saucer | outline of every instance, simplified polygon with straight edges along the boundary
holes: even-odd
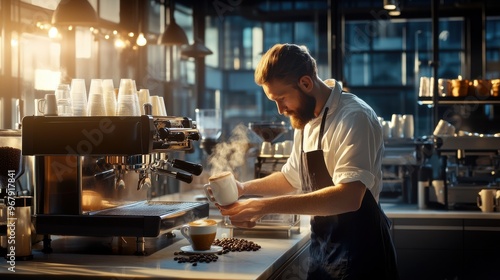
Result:
[[[223,248],[219,246],[212,245],[210,249],[208,250],[194,250],[191,245],[187,245],[180,248],[181,251],[185,253],[192,254],[211,254],[221,252]]]

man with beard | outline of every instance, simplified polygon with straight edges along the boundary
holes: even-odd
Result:
[[[289,117],[294,130],[294,143],[291,155],[281,170],[263,178],[238,183],[239,195],[256,195],[261,197],[242,200],[228,206],[218,206],[222,215],[229,216],[232,224],[239,227],[253,227],[262,216],[270,213],[311,215],[311,237],[308,279],[398,279],[395,252],[389,229],[391,224],[379,206],[378,200],[382,182],[381,162],[384,150],[382,130],[376,114],[369,105],[351,93],[343,92],[339,83],[330,79],[327,84],[318,77],[316,62],[305,47],[289,44],[276,44],[264,54],[255,71],[255,82],[263,88],[268,99],[275,102],[279,113]]]

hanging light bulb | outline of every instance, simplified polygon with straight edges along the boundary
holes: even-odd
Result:
[[[139,46],[145,46],[147,44],[147,40],[142,32],[140,32],[136,40],[136,44]]]
[[[401,12],[399,7],[395,7],[397,8],[393,10],[391,10],[388,12],[390,16],[400,16]]]
[[[388,10],[392,10],[397,9],[395,8],[399,5],[397,5],[397,0],[384,0],[384,9]]]
[[[58,31],[56,27],[53,26],[49,29],[48,34],[49,38],[56,38],[58,35]]]

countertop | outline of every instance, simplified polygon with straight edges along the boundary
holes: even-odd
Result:
[[[199,262],[195,267],[190,263],[178,263],[173,257],[182,257],[178,253],[181,247],[190,244],[182,236],[178,230],[174,230],[175,237],[172,244],[146,256],[105,254],[79,253],[63,253],[54,248],[54,252],[50,254],[42,254],[40,243],[37,249],[33,248],[33,260],[15,262],[15,272],[8,271],[9,265],[6,260],[0,264],[0,279],[57,279],[58,276],[62,279],[157,279],[268,279],[295,254],[309,242],[309,217],[303,217],[298,225],[294,227],[289,231],[238,231],[225,227],[221,223],[217,233],[217,238],[230,237],[246,239],[260,245],[261,249],[257,251],[241,252],[230,252],[226,254],[218,255],[218,262],[206,263]],[[64,241],[69,247],[74,246],[68,241]],[[60,241],[70,237],[60,237]]]
[[[189,263],[178,263],[174,258],[182,246],[189,245],[177,230],[172,231],[176,236],[171,238],[171,244],[145,256],[137,256],[133,254],[107,254],[75,253],[59,252],[55,247],[53,253],[45,254],[41,252],[39,243],[34,246],[33,253],[33,260],[27,261],[15,261],[15,272],[8,271],[9,265],[7,261],[0,263],[0,274],[2,279],[16,278],[53,279],[60,277],[64,279],[102,278],[106,279],[134,279],[138,278],[151,279],[268,279],[282,266],[302,248],[308,244],[309,238],[309,216],[301,216],[300,224],[289,231],[289,235],[280,231],[234,231],[220,224],[216,238],[231,237],[247,239],[261,245],[261,249],[257,251],[243,252],[230,252],[226,254],[219,255],[218,261],[213,263],[199,263],[195,266]],[[500,219],[500,212],[484,213],[477,211],[459,211],[418,209],[417,205],[399,204],[381,204],[388,218],[446,218],[479,219]],[[211,209],[210,218],[218,219],[217,210]],[[186,199],[182,196],[171,196],[171,200]],[[68,237],[60,237],[63,241]],[[63,243],[72,246],[70,242]]]
[[[402,204],[382,203],[381,205],[383,210],[389,218],[437,218],[460,219],[500,219],[500,212],[491,212],[471,211],[465,210],[461,211],[457,210],[443,210],[423,209],[419,209],[417,204]]]

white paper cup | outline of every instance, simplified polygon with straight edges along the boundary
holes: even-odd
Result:
[[[161,116],[161,111],[162,111],[160,103],[160,99],[159,96],[153,95],[155,96],[150,96],[151,103],[152,107],[152,112],[153,116]]]
[[[117,109],[116,116],[140,116],[141,114],[138,95],[137,94],[137,90],[135,85],[135,81],[131,79],[121,79],[119,89],[117,101]]]
[[[86,116],[87,114],[87,93],[86,89],[85,80],[83,79],[72,79],[70,92],[71,98],[71,102],[72,106],[73,116]]]
[[[89,93],[89,98],[87,106],[87,115],[90,116],[104,116],[106,115],[106,111],[104,102],[103,91],[102,80],[100,79],[92,79],[91,81]]]
[[[116,114],[116,108],[117,104],[116,97],[114,90],[113,80],[111,79],[103,79],[102,83],[103,91],[103,96],[105,108],[106,115],[111,116],[115,116]]]

